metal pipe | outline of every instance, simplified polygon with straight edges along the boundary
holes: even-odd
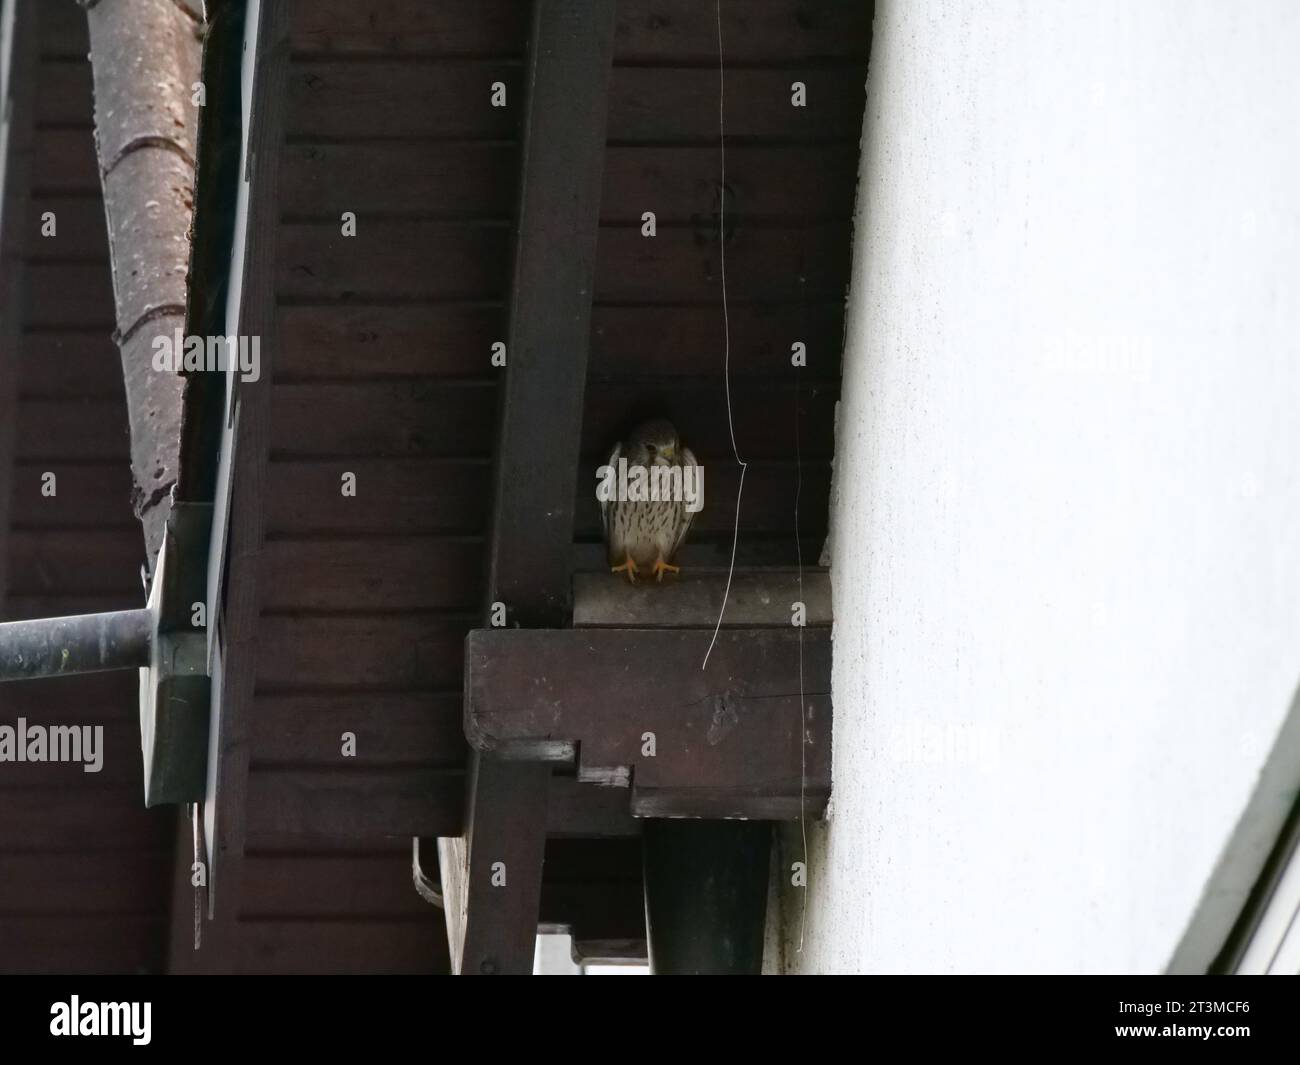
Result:
[[[15,680],[145,667],[150,665],[153,617],[149,608],[123,611],[0,623],[0,681]]]

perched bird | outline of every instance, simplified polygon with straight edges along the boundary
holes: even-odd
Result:
[[[676,428],[662,417],[638,424],[624,440],[614,445],[607,464],[619,489],[608,498],[601,497],[602,521],[612,573],[624,573],[633,584],[638,572],[648,566],[660,582],[665,572],[679,573],[681,568],[670,563],[684,541],[694,516],[702,503],[702,470],[691,451],[680,443]]]

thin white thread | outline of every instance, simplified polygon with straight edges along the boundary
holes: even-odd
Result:
[[[724,372],[729,432],[734,458],[740,468],[733,532],[733,540],[728,575],[722,604],[713,635],[701,666],[702,670],[706,668],[710,654],[716,643],[725,614],[734,573],[738,542],[741,504],[747,464],[740,456],[736,442],[732,409],[729,367],[730,341],[726,270],[725,231],[726,160],[725,151],[725,73],[721,10],[721,0],[717,0],[715,7],[716,12],[719,62],[719,105],[720,187],[719,220],[720,273],[724,327]]]

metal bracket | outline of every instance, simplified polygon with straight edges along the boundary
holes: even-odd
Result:
[[[146,808],[162,804],[202,801],[205,793],[211,686],[207,674],[207,633],[193,623],[196,605],[207,611],[206,564],[213,505],[175,501],[167,520],[166,531],[147,605],[156,619],[149,667],[140,669],[140,719]],[[205,627],[213,620],[204,616]]]

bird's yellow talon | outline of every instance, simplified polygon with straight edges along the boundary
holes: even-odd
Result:
[[[662,558],[658,558],[655,563],[653,569],[657,581],[661,582],[665,571],[680,574],[680,567],[669,564]]]
[[[629,583],[635,584],[635,577],[638,569],[633,558],[628,554],[623,564],[611,567],[611,572],[614,573],[626,572]]]

